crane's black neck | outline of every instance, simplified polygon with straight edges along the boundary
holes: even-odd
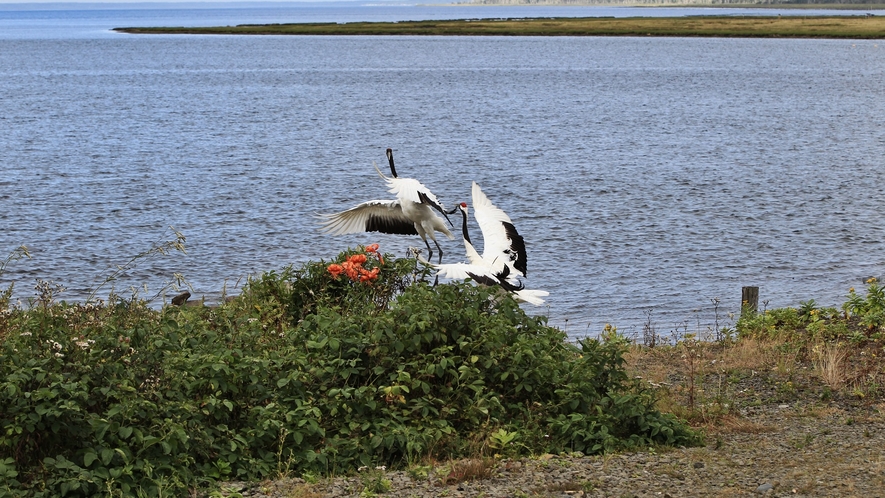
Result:
[[[468,230],[468,219],[467,212],[464,208],[460,209],[462,216],[462,232],[464,240],[473,245],[469,237]]]
[[[392,150],[391,148],[387,148],[386,153],[389,163],[390,170],[393,177],[396,178],[398,177],[395,168]]]

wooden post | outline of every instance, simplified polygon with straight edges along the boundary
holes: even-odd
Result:
[[[746,310],[753,313],[756,313],[758,309],[759,287],[755,286],[742,286],[741,309],[742,313]]]

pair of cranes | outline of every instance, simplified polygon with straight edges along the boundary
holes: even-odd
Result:
[[[525,244],[508,215],[490,201],[475,181],[472,185],[472,199],[474,216],[483,234],[484,248],[481,256],[471,242],[468,230],[468,205],[463,202],[450,211],[446,211],[433,193],[414,178],[400,178],[396,172],[392,149],[388,148],[386,152],[392,177],[385,176],[373,162],[377,173],[386,181],[390,192],[396,195],[396,200],[370,200],[342,212],[321,215],[323,232],[335,235],[375,231],[388,234],[419,235],[428,249],[428,259],[432,260],[433,251],[427,238],[433,241],[439,253],[437,265],[418,256],[418,260],[437,269],[437,276],[453,279],[471,279],[483,285],[497,285],[509,292],[518,300],[537,305],[543,304],[547,291],[525,289],[518,276],[526,277],[527,269]],[[454,236],[447,226],[443,218],[452,225],[447,215],[457,211],[462,214],[462,235],[468,263],[442,264],[443,251],[434,234],[438,232],[453,240]]]

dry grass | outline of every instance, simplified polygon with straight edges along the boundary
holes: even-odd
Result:
[[[628,372],[633,376],[639,377],[653,385],[667,385],[670,381],[670,376],[672,372],[672,366],[678,353],[676,348],[668,347],[648,348],[634,344],[625,355],[625,359]]]
[[[560,494],[564,493],[573,494],[568,492],[576,492],[583,491],[587,487],[586,483],[582,483],[574,480],[569,480],[569,481],[557,483],[533,489],[534,492],[542,496],[548,496],[552,493],[556,493]]]
[[[796,353],[788,353],[780,351],[783,341],[763,341],[756,339],[743,339],[731,344],[699,343],[696,352],[699,356],[698,372],[702,374],[723,371],[744,371],[749,373],[771,368],[780,362],[785,364],[797,362],[798,357]],[[687,369],[682,361],[684,350],[680,345],[651,348],[635,345],[625,355],[628,372],[654,384],[667,384],[673,380],[674,373],[684,377]]]
[[[722,432],[748,434],[761,434],[775,431],[778,428],[769,425],[756,422],[733,415],[727,415],[719,418],[716,424],[706,428],[711,433]]]
[[[453,461],[449,466],[449,471],[441,478],[440,485],[450,485],[472,480],[480,480],[490,478],[494,473],[496,462],[493,458],[469,458],[467,459]]]
[[[641,379],[657,390],[657,408],[687,420],[690,424],[716,432],[755,433],[767,431],[766,427],[741,422],[738,411],[761,401],[792,404],[798,402],[804,407],[797,412],[805,416],[824,416],[813,412],[824,402],[834,396],[870,402],[880,399],[885,383],[885,362],[873,349],[854,347],[845,343],[818,341],[808,346],[780,340],[765,340],[746,338],[732,343],[717,343],[690,341],[652,348],[635,345],[625,355],[627,370],[631,376]]]
[[[846,366],[849,353],[848,348],[839,343],[822,343],[820,342],[813,345],[809,355],[816,374],[820,376],[821,380],[828,386],[835,391],[840,390],[845,385],[850,374]]]
[[[771,341],[761,341],[757,339],[744,339],[730,345],[719,347],[715,358],[719,368],[729,370],[758,371],[763,369],[770,365],[772,359],[780,356],[776,349],[783,343]]]
[[[322,498],[323,494],[317,491],[310,485],[304,484],[300,485],[294,486],[288,490],[287,498]]]
[[[264,481],[258,486],[258,490],[264,495],[280,496],[284,496],[288,498],[324,498],[324,493],[316,489],[315,485],[304,482],[299,479],[291,479],[285,478],[273,481]],[[231,496],[238,496],[238,493]]]

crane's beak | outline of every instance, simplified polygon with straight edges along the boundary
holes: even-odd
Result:
[[[450,211],[445,211],[443,210],[442,212],[444,216],[449,223],[451,227],[454,227],[454,225],[448,217],[448,214],[453,214],[455,210],[454,209]]]
[[[449,218],[447,214],[451,214],[445,211],[440,204],[434,202],[423,192],[418,191],[418,197],[422,204],[426,204],[438,211],[443,215],[452,227],[454,226]]]

